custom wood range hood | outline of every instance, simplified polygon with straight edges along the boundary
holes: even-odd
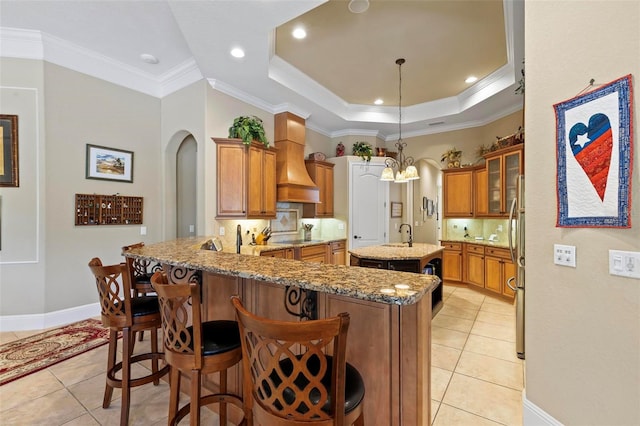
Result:
[[[275,146],[277,150],[276,163],[277,202],[319,203],[319,189],[311,179],[306,169],[304,159],[305,135],[305,119],[288,112],[284,112],[275,115],[274,120]]]

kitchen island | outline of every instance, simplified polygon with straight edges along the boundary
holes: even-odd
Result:
[[[389,243],[381,245],[369,246],[350,250],[350,265],[371,268],[411,272],[421,274],[429,274],[437,276],[440,282],[432,289],[432,316],[436,315],[443,305],[442,260],[444,247],[432,244],[414,243],[410,246],[406,243]]]
[[[198,277],[202,285],[204,311],[207,319],[234,319],[235,315],[229,300],[230,295],[239,294],[247,308],[258,315],[281,320],[298,321],[309,313],[307,300],[312,295],[316,298],[312,317],[323,318],[337,315],[341,312],[348,312],[351,318],[347,346],[347,358],[362,374],[366,389],[364,405],[366,425],[419,425],[430,424],[430,403],[431,292],[441,283],[438,276],[386,270],[380,270],[220,252],[198,249],[205,239],[188,238],[148,245],[127,252],[126,256],[159,262],[173,271],[178,270]],[[240,392],[241,387],[241,371],[237,366],[230,373],[230,391]],[[216,388],[215,377],[206,380],[206,386]]]

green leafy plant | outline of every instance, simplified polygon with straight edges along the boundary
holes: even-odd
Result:
[[[447,162],[447,166],[450,168],[455,167],[460,167],[460,162],[462,154],[462,151],[457,149],[454,147],[443,153],[441,158],[441,162]]]
[[[247,145],[251,144],[252,140],[258,141],[264,144],[265,147],[269,147],[269,143],[265,134],[262,120],[255,116],[240,116],[235,118],[233,124],[229,129],[229,138],[238,138],[242,139],[244,144]]]
[[[360,141],[356,141],[353,146],[353,155],[359,156],[364,160],[368,162],[370,161],[373,154],[373,150],[371,146],[366,142]]]

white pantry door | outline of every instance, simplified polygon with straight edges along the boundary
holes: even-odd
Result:
[[[350,213],[350,248],[356,248],[384,244],[387,240],[388,219],[387,208],[389,193],[389,183],[379,180],[385,164],[359,163],[350,163]]]

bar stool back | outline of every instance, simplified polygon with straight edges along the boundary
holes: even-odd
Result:
[[[120,425],[127,425],[129,416],[131,388],[152,382],[157,386],[160,378],[169,371],[168,364],[158,370],[158,361],[164,359],[164,355],[158,351],[157,336],[157,331],[161,326],[161,321],[157,297],[149,296],[132,298],[132,293],[126,263],[104,266],[99,258],[93,258],[89,263],[89,267],[94,275],[99,296],[102,324],[110,330],[105,393],[103,400],[103,408],[109,408],[114,388],[122,388],[122,400]],[[143,330],[150,330],[151,336],[151,352],[132,356],[135,333]],[[152,373],[146,376],[138,378],[131,378],[131,364],[145,360],[152,360]],[[123,342],[123,354],[122,361],[116,363],[117,342],[118,332],[122,332]],[[118,371],[122,371],[120,380],[116,378]]]
[[[323,426],[364,425],[363,409],[364,383],[358,371],[346,361],[347,333],[350,319],[346,312],[332,318],[300,322],[277,321],[259,317],[247,311],[237,296],[232,296],[232,302],[236,310],[242,340],[244,389],[246,412],[253,412],[253,420],[259,425],[290,426],[312,425]]]
[[[241,361],[242,353],[237,322],[221,320],[202,322],[200,286],[196,283],[170,284],[166,274],[162,272],[155,272],[151,279],[152,284],[158,295],[162,319],[163,339],[166,359],[170,366],[170,388],[169,425],[177,424],[181,419],[190,413],[190,425],[200,425],[200,407],[214,403],[220,403],[220,425],[227,425],[227,402],[245,410],[240,396],[227,393],[227,369]],[[201,396],[201,376],[216,372],[220,372],[220,386],[219,393]],[[180,391],[181,371],[189,373],[191,382],[189,403],[178,409]]]

